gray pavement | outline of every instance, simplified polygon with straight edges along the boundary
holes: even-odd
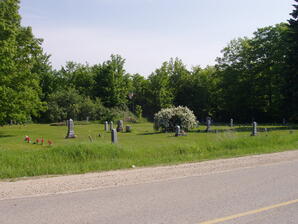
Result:
[[[45,223],[76,223],[80,224],[89,223],[125,223],[130,224],[139,223],[198,223],[250,211],[293,200],[298,199],[298,161],[291,161],[250,168],[237,169],[219,173],[213,173],[201,176],[193,176],[158,182],[117,187],[72,193],[19,199],[0,200],[0,224]],[[221,223],[271,223],[298,223],[298,203],[292,204],[223,222]]]

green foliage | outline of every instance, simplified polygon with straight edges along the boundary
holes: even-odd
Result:
[[[148,79],[149,80],[148,89],[148,93],[147,98],[148,102],[152,109],[153,114],[163,108],[166,108],[172,105],[173,105],[173,95],[172,91],[170,87],[170,75],[168,69],[168,63],[164,62],[160,68],[155,70],[155,72],[150,75]]]
[[[176,96],[176,100],[175,105],[181,105],[186,106],[192,110],[197,116],[201,115],[201,118],[205,117],[208,115],[213,115],[218,106],[218,101],[219,97],[217,97],[218,87],[217,83],[216,70],[213,66],[208,66],[203,69],[199,67],[194,67],[191,72],[190,76],[181,84],[180,89]]]
[[[222,51],[223,57],[217,59],[218,63],[218,68],[219,86],[223,112],[229,113],[227,115],[243,121],[254,119],[265,121],[281,119],[282,111],[281,107],[283,98],[281,91],[284,83],[283,74],[285,67],[285,60],[286,48],[282,47],[285,45],[287,28],[286,24],[279,24],[273,27],[271,26],[260,29],[254,33],[254,38],[241,38],[231,41],[229,45]]]
[[[111,55],[111,59],[105,62],[101,65],[94,66],[93,70],[95,74],[95,84],[94,91],[96,97],[100,97],[105,106],[110,107],[122,106],[126,104],[129,91],[130,79],[129,75],[125,73],[124,66],[125,60],[121,56],[117,55]]]
[[[151,102],[148,97],[149,89],[149,80],[142,76],[138,74],[134,74],[132,77],[132,87],[131,92],[133,92],[133,96],[131,100],[128,102],[130,103],[129,108],[133,108],[131,109],[133,112],[134,105],[139,105],[142,107],[143,111],[143,115],[148,117],[152,116],[152,112],[150,102],[149,104],[149,100]]]
[[[78,64],[74,62],[67,62],[65,67],[62,67],[62,68],[57,75],[59,78],[60,86],[63,88],[75,88],[77,92],[81,95],[86,96],[90,96],[93,94],[93,90],[95,83],[94,77],[95,75],[91,68],[87,63],[86,65]]]
[[[298,55],[298,7],[298,1],[295,0],[296,4],[293,5],[294,9],[290,15],[293,17],[289,21],[289,28],[287,38],[288,36],[287,49],[288,47],[288,52],[286,56],[287,67],[285,75],[285,84],[283,90],[284,98],[284,103],[283,105],[285,114],[293,121],[298,122],[298,105],[297,101],[298,97]]]
[[[135,121],[135,117],[129,113],[128,109],[138,117],[142,115],[152,120],[155,113],[170,106],[186,106],[202,119],[207,116],[211,116],[218,121],[226,121],[232,117],[238,121],[249,122],[253,119],[264,122],[281,121],[283,117],[291,121],[298,121],[298,55],[298,5],[296,0],[289,24],[283,23],[258,29],[251,38],[244,37],[233,40],[222,50],[222,56],[217,59],[217,65],[204,68],[196,66],[189,70],[182,60],[175,58],[165,62],[147,78],[137,74],[131,75],[125,72],[125,59],[118,55],[111,55],[109,60],[92,66],[68,61],[60,70],[53,70],[50,63],[50,56],[43,53],[41,46],[42,40],[35,38],[30,27],[22,27],[19,12],[19,0],[1,0],[0,5],[0,124],[4,124],[10,121],[23,122],[29,120],[47,122],[55,122],[64,120],[71,117],[77,120],[85,120],[87,116],[91,119],[104,120],[114,120],[123,117]]]
[[[142,117],[142,113],[143,111],[141,106],[140,105],[136,105],[136,115],[138,119],[141,119]]]
[[[41,40],[34,37],[30,27],[23,27],[20,25],[19,4],[19,0],[6,0],[4,1],[0,1],[0,124],[7,123],[10,119],[21,123],[31,118],[31,116],[38,116],[40,111],[44,109],[44,105],[40,101],[41,90],[39,86],[39,78],[35,71],[36,66],[43,63],[40,59],[43,54],[41,47]]]
[[[103,117],[108,113],[108,109],[104,107],[99,99],[97,99],[94,101],[87,97],[83,97],[74,89],[71,88],[55,92],[49,96],[48,103],[48,109],[46,113],[47,120],[54,122],[59,121],[63,121],[70,118],[77,120],[85,120],[87,116],[92,120],[98,120]]]
[[[105,114],[104,114],[100,120],[103,121],[113,121],[115,122],[119,120],[130,121],[135,121],[135,117],[132,112],[128,111],[128,109],[127,108],[115,107],[113,108],[109,108]]]

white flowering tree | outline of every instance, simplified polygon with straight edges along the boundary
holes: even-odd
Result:
[[[175,126],[178,125],[180,126],[182,130],[189,130],[193,128],[197,125],[197,120],[193,112],[189,109],[187,107],[179,106],[180,107],[175,107],[167,108],[163,109],[154,115],[154,128],[155,130],[168,131],[173,131],[175,130]]]

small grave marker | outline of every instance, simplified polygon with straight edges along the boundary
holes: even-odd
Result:
[[[256,136],[257,134],[257,122],[253,122],[253,127],[251,136]]]
[[[208,117],[206,119],[206,132],[210,132],[211,130],[211,119],[212,118]]]
[[[126,132],[132,132],[132,127],[130,126],[126,126]]]
[[[175,135],[176,137],[181,136],[181,129],[179,125],[177,125],[175,129]]]
[[[74,133],[74,123],[72,119],[69,119],[67,123],[68,127],[68,131],[66,137],[64,138],[76,138],[75,134]]]
[[[233,127],[233,119],[231,117],[230,122],[230,127]]]
[[[123,132],[123,121],[121,120],[120,119],[117,123],[117,132]]]
[[[116,144],[118,141],[117,134],[117,130],[116,129],[112,129],[111,134],[111,140],[113,144]]]
[[[108,123],[109,122],[105,121],[104,125],[104,129],[107,133],[109,130]]]

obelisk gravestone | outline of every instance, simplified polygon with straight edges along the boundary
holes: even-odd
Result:
[[[74,131],[74,123],[72,119],[69,119],[67,123],[68,129],[67,135],[66,138],[76,138]]]

